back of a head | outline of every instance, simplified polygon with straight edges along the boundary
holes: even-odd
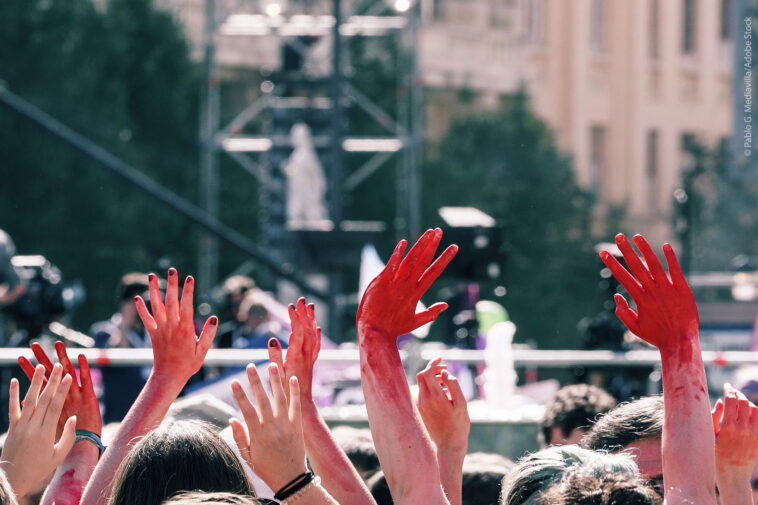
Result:
[[[185,492],[179,493],[170,498],[163,501],[161,505],[260,505],[263,503],[255,498],[248,496],[223,492],[217,492],[211,493],[194,491],[192,492]]]
[[[637,467],[632,458],[624,454],[611,454],[592,451],[573,445],[552,446],[526,456],[519,461],[511,472],[503,479],[501,501],[501,505],[542,505],[541,496],[553,485],[560,481],[567,470],[575,468],[582,468],[594,475],[601,477],[616,475],[634,477],[638,475]]]
[[[649,396],[627,403],[622,404],[601,417],[585,435],[581,442],[581,446],[593,450],[602,450],[613,452],[621,450],[631,443],[643,439],[657,438],[662,436],[664,413],[664,404],[662,396]]]
[[[498,454],[482,453],[471,453],[466,456],[463,466],[462,493],[462,505],[498,505],[501,491],[501,486],[503,479],[515,465],[512,461]]]
[[[109,505],[158,505],[168,498],[181,491],[227,492],[254,497],[254,491],[241,463],[229,446],[208,426],[192,421],[178,421],[163,425],[149,433],[127,454],[116,473],[112,495],[109,500]]]
[[[541,505],[661,505],[662,497],[640,477],[618,474],[599,476],[581,467],[576,467],[566,471],[561,480],[545,492],[542,496]]]
[[[356,428],[344,425],[334,427],[331,431],[333,436],[339,446],[346,454],[348,458],[362,477],[366,480],[377,471],[380,469],[379,461],[374,446],[370,430]]]
[[[542,420],[540,424],[545,443],[550,444],[555,442],[552,438],[552,429],[556,427],[560,428],[563,437],[568,438],[576,428],[586,430],[591,427],[599,416],[608,412],[615,407],[617,403],[615,399],[603,389],[592,385],[582,384],[573,384],[561,388],[547,406]]]

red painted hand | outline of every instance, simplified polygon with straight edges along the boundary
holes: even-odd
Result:
[[[416,379],[419,387],[418,406],[420,414],[430,436],[439,450],[459,451],[465,455],[468,445],[468,438],[471,424],[467,408],[467,403],[457,379],[448,373],[445,365],[440,364],[442,358],[438,357],[428,363],[426,368],[417,374]],[[443,389],[443,385],[447,389],[447,393]]]
[[[321,329],[317,326],[313,304],[306,305],[305,298],[299,298],[296,305],[290,304],[288,308],[292,332],[289,339],[289,344],[286,354],[286,359],[282,362],[282,349],[277,339],[273,337],[269,342],[269,362],[276,363],[284,373],[282,379],[285,393],[289,394],[286,384],[291,377],[297,377],[300,386],[301,402],[309,401],[312,397],[312,382],[313,368],[319,354],[321,341]]]
[[[365,335],[369,332],[377,332],[387,339],[394,341],[400,336],[436,319],[439,314],[448,307],[446,303],[437,303],[417,315],[415,311],[419,300],[456,254],[458,249],[456,245],[451,245],[431,264],[433,258],[442,237],[442,230],[436,229],[425,232],[403,260],[403,255],[407,247],[406,240],[400,241],[385,268],[369,285],[361,300],[356,319],[359,335]]]
[[[644,257],[647,267],[640,259],[625,236],[619,233],[616,237],[616,242],[623,255],[631,274],[611,255],[606,251],[599,252],[601,259],[629,294],[636,304],[637,311],[632,310],[623,296],[617,293],[614,297],[616,304],[616,314],[631,332],[662,350],[672,348],[682,339],[694,338],[698,335],[699,322],[697,309],[693,295],[682,272],[672,248],[669,244],[664,244],[663,251],[667,261],[671,278],[670,281],[657,257],[648,243],[641,235],[635,235],[634,241]]]
[[[713,412],[714,427],[716,438],[716,461],[717,469],[720,474],[731,474],[738,472],[749,478],[758,457],[758,408],[749,401],[744,395],[729,384],[724,384],[724,400],[718,400]]]
[[[199,337],[195,335],[193,304],[194,279],[190,276],[186,277],[180,303],[178,297],[178,273],[173,267],[168,270],[168,277],[165,300],[165,306],[162,300],[157,278],[154,274],[149,274],[149,291],[152,315],[147,310],[144,300],[140,296],[135,297],[135,303],[140,317],[151,338],[154,359],[153,374],[169,383],[182,387],[191,376],[199,370],[216,334],[218,323],[217,316],[212,316],[206,321]]]
[[[80,353],[78,360],[80,375],[80,384],[76,379],[76,371],[67,354],[65,345],[59,340],[55,345],[58,360],[62,366],[64,371],[72,377],[73,381],[63,406],[62,412],[57,424],[56,438],[60,437],[68,419],[75,416],[77,420],[76,425],[76,430],[86,430],[101,435],[102,429],[102,421],[98,401],[94,391],[87,360]],[[32,343],[31,348],[37,360],[45,369],[45,376],[48,380],[54,366],[42,347],[37,343]],[[17,359],[26,376],[31,380],[35,372],[35,368],[27,358],[22,356]]]

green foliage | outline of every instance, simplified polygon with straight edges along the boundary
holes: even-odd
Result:
[[[575,182],[569,159],[558,152],[548,129],[531,111],[526,93],[520,91],[500,110],[455,119],[441,142],[438,157],[427,164],[424,176],[426,217],[431,221],[440,206],[474,206],[495,217],[506,229],[507,259],[503,282],[509,292],[503,302],[518,327],[517,340],[534,339],[541,348],[569,348],[577,345],[576,324],[581,317],[592,314],[598,265],[590,232],[590,198]]]
[[[149,0],[113,0],[100,11],[88,0],[50,1],[6,0],[0,3],[0,75],[9,89],[95,141],[186,198],[196,198],[198,71],[189,59],[187,43],[171,15],[155,10]],[[20,254],[43,254],[60,267],[67,278],[81,278],[88,291],[87,307],[75,320],[80,329],[114,311],[113,292],[119,276],[128,271],[154,269],[156,259],[167,255],[184,272],[194,269],[196,236],[183,220],[32,123],[5,108],[0,108],[0,155],[4,180],[0,188],[0,227],[12,234]]]

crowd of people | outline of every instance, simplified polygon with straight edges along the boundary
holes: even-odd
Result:
[[[409,251],[401,240],[385,267],[365,291],[356,316],[361,379],[371,432],[327,427],[312,396],[313,367],[319,355],[321,336],[313,306],[302,299],[289,306],[290,332],[286,351],[278,338],[267,336],[269,394],[260,370],[253,363],[246,368],[246,385],[234,380],[231,387],[240,415],[228,421],[233,444],[215,427],[193,421],[163,421],[169,409],[191,377],[199,371],[219,329],[219,319],[212,315],[198,329],[193,304],[194,279],[180,280],[175,268],[169,269],[164,296],[154,273],[147,278],[148,300],[138,292],[123,296],[147,333],[154,360],[135,399],[119,417],[119,428],[105,448],[102,441],[102,419],[87,360],[79,355],[75,367],[62,343],[56,344],[57,363],[33,344],[37,365],[22,357],[18,361],[32,383],[22,403],[16,379],[10,382],[9,428],[0,454],[0,502],[70,505],[250,504],[415,505],[427,504],[580,505],[716,504],[747,505],[753,503],[751,475],[758,456],[758,409],[741,392],[726,384],[723,398],[711,409],[699,341],[697,305],[670,245],[663,245],[668,273],[644,237],[633,237],[642,259],[624,235],[615,237],[628,268],[604,251],[600,257],[635,303],[633,310],[623,296],[615,295],[616,313],[629,330],[661,351],[663,394],[619,405],[605,391],[580,384],[562,389],[547,409],[540,431],[545,448],[513,462],[494,454],[467,454],[470,423],[465,397],[457,380],[439,358],[417,374],[418,396],[413,398],[396,343],[398,337],[436,319],[447,305],[439,302],[417,314],[417,303],[458,252],[452,245],[435,258],[443,232],[428,230]],[[132,337],[105,329],[101,344],[120,345]],[[247,311],[255,317],[254,302]]]

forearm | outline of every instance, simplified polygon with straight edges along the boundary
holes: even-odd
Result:
[[[697,335],[682,340],[673,350],[661,351],[665,414],[662,441],[662,450],[664,482],[668,504],[690,502],[701,504],[715,504],[715,473],[714,434],[705,374]]]
[[[90,481],[85,490],[82,500],[83,505],[100,505],[105,504],[110,494],[116,471],[124,458],[129,451],[142,437],[161,423],[173,401],[177,398],[183,386],[151,375],[143,389],[123,420],[113,441],[104,453]]]
[[[359,341],[362,383],[370,426],[378,457],[394,499],[397,505],[422,503],[437,504],[448,503],[439,482],[439,473],[434,449],[412,400],[400,358],[394,342],[381,335],[359,332]]]
[[[732,467],[726,467],[721,471],[717,470],[716,477],[719,493],[719,501],[720,505],[748,505],[753,504],[751,484],[750,481],[750,472],[744,472],[740,469],[736,469]]]
[[[74,446],[64,461],[57,469],[54,476],[43,497],[40,505],[79,505],[83,491],[98,462],[99,448],[87,441],[79,441]]]
[[[376,504],[365,484],[343,450],[339,447],[313,401],[309,400],[301,403],[303,428],[305,436],[305,442],[308,459],[315,474],[321,478],[323,486],[337,501],[344,504],[367,505],[372,505]]]
[[[462,481],[463,463],[466,453],[466,449],[438,447],[437,452],[437,460],[439,468],[441,484],[451,505],[461,505],[462,501]]]

